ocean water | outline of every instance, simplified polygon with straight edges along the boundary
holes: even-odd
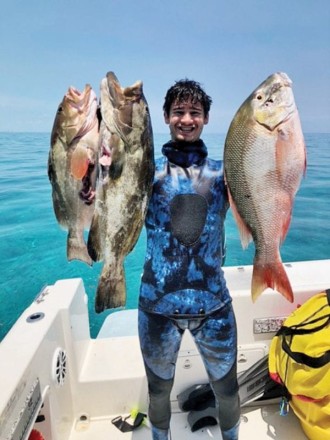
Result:
[[[0,133],[0,249],[1,263],[0,286],[0,340],[2,339],[21,313],[34,299],[45,284],[52,284],[59,279],[82,277],[89,299],[90,325],[92,338],[96,336],[105,318],[111,311],[96,314],[94,310],[94,297],[102,263],[96,263],[92,268],[79,261],[66,262],[66,232],[60,228],[55,219],[52,206],[50,185],[47,174],[47,162],[50,133]],[[307,171],[295,200],[292,220],[288,235],[280,250],[284,262],[323,259],[330,258],[330,230],[329,226],[330,212],[330,181],[329,177],[330,163],[330,134],[306,134],[308,166]],[[145,247],[145,231],[143,230],[135,249],[127,258],[125,263],[127,283],[127,308],[136,308]],[[254,248],[252,243],[247,250],[242,250],[237,228],[229,211],[226,222],[227,248],[226,265],[252,264]],[[203,138],[208,147],[211,158],[221,159],[225,135],[205,134]],[[168,140],[168,134],[155,135],[156,156],[160,154],[161,145]]]

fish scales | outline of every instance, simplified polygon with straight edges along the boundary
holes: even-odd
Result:
[[[285,73],[276,73],[267,78],[249,97],[238,110],[229,128],[225,142],[224,159],[225,177],[228,189],[231,207],[240,232],[242,244],[245,249],[253,239],[255,246],[255,253],[251,290],[253,301],[268,287],[276,289],[289,301],[293,301],[293,292],[282,262],[279,249],[286,236],[291,221],[293,202],[306,166],[306,151],[298,113],[291,88],[291,81]]]
[[[110,71],[101,83],[101,105],[102,121],[100,130],[99,151],[99,180],[97,189],[95,210],[88,238],[88,250],[94,261],[104,261],[98,284],[95,301],[95,308],[98,313],[106,309],[126,306],[126,288],[124,268],[124,260],[128,253],[132,251],[138,239],[143,226],[148,202],[151,192],[154,173],[154,157],[152,127],[147,104],[142,89],[142,82],[137,82],[132,87],[122,88],[114,74]]]

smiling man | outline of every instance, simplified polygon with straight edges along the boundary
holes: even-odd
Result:
[[[225,255],[224,222],[229,205],[224,180],[222,162],[207,158],[207,149],[200,137],[204,127],[208,122],[211,99],[197,82],[189,80],[180,80],[167,91],[163,108],[165,122],[170,128],[171,140],[162,147],[163,157],[157,159],[153,191],[146,216],[147,248],[139,299],[139,338],[147,375],[150,401],[149,412],[153,440],[168,440],[171,414],[170,395],[173,384],[176,362],[184,330],[190,331],[202,356],[211,384],[219,405],[219,421],[223,440],[237,440],[240,412],[236,368],[237,345],[236,324],[230,297],[221,267]]]
[[[202,132],[203,128],[208,122],[208,113],[210,105],[208,102],[204,102],[205,110],[202,103],[203,102],[196,101],[194,102],[190,96],[187,101],[179,101],[184,97],[178,97],[174,103],[168,107],[168,102],[164,106],[164,117],[165,121],[169,126],[172,140],[177,141],[193,142],[198,141]]]

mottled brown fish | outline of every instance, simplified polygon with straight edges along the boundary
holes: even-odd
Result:
[[[291,302],[293,302],[293,291],[281,259],[279,248],[286,236],[290,225],[294,198],[306,168],[306,150],[298,112],[295,102],[290,78],[284,73],[275,73],[267,78],[243,103],[234,117],[226,137],[224,153],[225,176],[234,217],[239,227],[242,245],[246,247],[253,238],[255,246],[255,253],[252,280],[252,299],[254,300],[268,287],[275,289]]]
[[[53,206],[56,218],[59,224],[68,230],[67,243],[67,257],[69,261],[77,259],[92,265],[92,260],[89,256],[83,234],[85,229],[90,227],[94,209],[95,188],[97,165],[98,134],[97,97],[90,85],[86,85],[82,93],[71,86],[58,107],[51,135],[51,144],[48,161],[48,174],[52,187]]]
[[[124,269],[124,260],[127,254],[134,248],[143,226],[148,202],[151,192],[154,173],[154,157],[152,127],[147,103],[143,94],[142,82],[138,81],[130,87],[121,87],[114,73],[109,72],[101,83],[101,108],[102,120],[100,128],[99,149],[99,165],[98,182],[94,215],[88,239],[88,251],[94,261],[100,261],[104,262],[97,289],[95,303],[95,308],[98,313],[108,308],[116,308],[126,305],[126,287]]]

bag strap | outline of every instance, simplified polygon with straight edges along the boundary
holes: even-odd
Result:
[[[134,421],[133,425],[127,422],[127,420],[132,416],[130,415],[129,415],[124,418],[122,416],[118,416],[111,420],[112,424],[114,424],[122,433],[130,432],[138,428],[142,423],[144,419],[147,415],[143,413],[138,412],[134,420]]]
[[[307,334],[313,333],[318,331],[329,325],[330,319],[330,314],[299,324],[293,327],[286,327],[284,326],[278,331],[277,336],[282,336],[282,348],[286,354],[299,363],[304,364],[312,368],[320,368],[324,366],[330,362],[330,350],[326,351],[322,356],[316,357],[312,357],[301,352],[292,351],[286,339],[286,336],[302,335]],[[325,319],[327,320],[324,323],[318,326],[311,329],[302,328],[305,326],[312,324]],[[329,307],[330,305],[330,289],[326,289],[325,292],[327,299]]]
[[[328,289],[325,290],[325,291],[327,298],[327,300],[330,307],[330,288]]]
[[[306,320],[302,322],[291,327],[285,326],[284,325],[280,328],[276,334],[276,336],[284,335],[288,336],[293,335],[301,335],[313,333],[318,331],[329,325],[330,321],[330,314],[328,313],[324,315],[314,319]],[[330,288],[324,291],[327,299],[328,304],[325,304],[322,306],[310,316],[310,318],[314,315],[319,312],[323,309],[329,306],[330,308]],[[325,319],[328,318],[324,323],[317,327],[309,329],[303,328],[309,325],[314,324]]]
[[[320,317],[316,319],[306,322],[301,323],[293,326],[292,327],[282,326],[277,333],[276,336],[287,336],[302,335],[314,333],[320,330],[329,325],[330,321],[330,315],[328,314]],[[303,328],[307,325],[315,324],[316,323],[325,320],[322,324],[316,327],[310,328],[309,329]]]
[[[312,357],[301,352],[298,352],[292,351],[290,347],[287,342],[285,337],[283,337],[282,340],[282,348],[286,353],[289,356],[297,362],[297,363],[304,364],[312,368],[320,368],[324,366],[328,363],[330,362],[330,350],[326,351],[322,356],[318,357]]]

